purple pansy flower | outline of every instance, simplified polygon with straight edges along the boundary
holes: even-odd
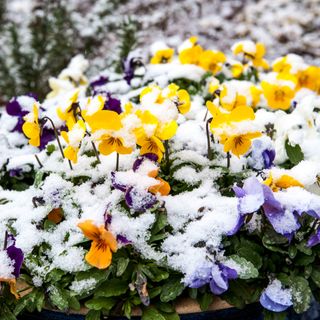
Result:
[[[264,308],[273,312],[282,312],[289,308],[292,304],[292,299],[291,290],[282,288],[282,284],[279,280],[275,279],[268,286],[262,293],[260,297],[260,302],[261,304]]]
[[[122,61],[122,66],[124,74],[124,78],[129,86],[130,84],[131,86],[131,82],[134,76],[135,68],[142,65],[141,59],[136,57],[132,57],[128,56],[127,58]]]
[[[204,267],[198,270],[195,276],[189,285],[189,287],[193,288],[197,288],[201,287],[206,284],[210,284],[210,289],[214,294],[219,295],[223,293],[228,290],[229,286],[229,279],[236,279],[238,276],[237,272],[233,269],[226,266],[221,263],[217,263],[219,264],[214,264],[210,267]]]
[[[117,99],[112,97],[110,93],[108,93],[106,94],[107,98],[103,109],[106,110],[108,110],[116,112],[119,114],[122,112],[121,104],[120,100]]]
[[[308,247],[312,247],[320,243],[320,228],[318,228],[315,234],[310,237],[307,244]]]
[[[150,209],[157,201],[157,197],[152,194],[144,190],[139,189],[135,187],[130,187],[126,190],[125,195],[125,199],[127,206],[137,212],[144,212],[148,209]]]
[[[95,90],[96,87],[99,87],[105,85],[108,81],[109,80],[108,77],[102,75],[97,79],[95,80],[90,82],[90,86]]]
[[[251,151],[248,157],[248,165],[257,170],[267,169],[272,168],[275,157],[275,152],[272,140],[268,137],[264,136],[253,141]]]
[[[40,144],[39,149],[42,150],[44,149],[49,142],[54,140],[55,138],[54,130],[53,129],[49,129],[45,127],[42,130],[40,138]]]
[[[6,110],[9,115],[17,117],[17,121],[16,126],[11,130],[13,131],[17,131],[21,133],[22,133],[22,127],[24,122],[23,118],[27,113],[28,115],[28,111],[23,110],[22,107],[18,101],[17,98],[13,98],[13,99],[9,101],[6,105]]]
[[[154,162],[155,163],[157,163],[158,159],[158,155],[157,155],[153,153],[146,153],[146,154],[139,156],[135,161],[133,165],[133,170],[135,173],[146,159],[147,159]]]
[[[13,235],[9,234],[7,234],[6,237],[7,248],[5,249],[9,258],[14,262],[14,269],[13,276],[14,274],[15,278],[18,278],[20,274],[20,272],[24,258],[24,255],[21,249],[16,247],[15,245],[16,241]]]
[[[271,149],[272,150],[267,149],[262,152],[262,155],[264,163],[264,168],[267,169],[271,168],[273,165],[273,164],[275,157],[275,150]]]
[[[250,177],[244,181],[243,187],[234,186],[233,189],[239,200],[238,206],[240,214],[244,215],[252,213],[258,210],[262,207],[267,218],[273,227],[275,231],[289,238],[292,236],[293,232],[299,229],[300,225],[297,220],[296,213],[289,210],[282,206],[280,202],[276,200],[272,191],[268,186],[262,184],[254,177]]]

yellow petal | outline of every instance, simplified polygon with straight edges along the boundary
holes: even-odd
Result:
[[[121,127],[121,123],[120,119],[119,114],[113,111],[107,110],[102,110],[98,111],[92,115],[88,116],[86,116],[85,120],[86,120],[93,131],[100,130],[100,129],[111,130],[119,130]]]
[[[276,185],[281,188],[287,188],[295,186],[304,187],[299,181],[288,175],[283,175],[276,181]]]
[[[156,136],[162,140],[168,140],[172,138],[175,135],[178,128],[178,124],[174,120],[169,123],[167,123],[159,127],[158,128],[156,132]]]
[[[95,224],[94,225],[92,220],[85,220],[85,221],[78,224],[78,226],[82,231],[85,237],[91,240],[98,241],[100,238],[100,232],[98,227]]]
[[[85,258],[88,263],[93,266],[99,269],[105,269],[109,267],[112,261],[112,254],[109,246],[102,245],[100,241],[99,242],[93,241],[91,245],[90,251],[86,254]]]
[[[100,235],[100,239],[104,241],[106,245],[108,245],[113,252],[116,252],[117,250],[117,243],[116,239],[111,232],[107,231],[104,226],[105,225],[103,225],[99,227]]]

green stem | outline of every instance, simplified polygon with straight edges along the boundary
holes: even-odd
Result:
[[[212,118],[211,118],[207,120],[206,125],[207,144],[207,156],[209,160],[212,160],[212,153],[211,146],[210,135],[210,131],[209,126],[212,120]]]
[[[8,231],[5,231],[4,246],[4,250],[8,249],[7,248],[7,245]]]
[[[231,156],[230,152],[227,152],[227,168],[230,168],[230,162]]]
[[[48,120],[51,124],[54,131],[55,137],[58,143],[61,154],[63,158],[65,158],[62,147],[60,141],[58,134],[58,133],[55,126],[53,122],[50,118],[46,116],[47,117],[45,117],[42,119]]]
[[[208,110],[207,108],[204,119],[202,120],[205,122],[208,114]]]
[[[70,160],[68,160],[69,166],[72,171],[73,169],[72,164]]]
[[[42,163],[41,163],[39,158],[35,153],[35,157],[41,169],[43,167]]]
[[[119,169],[119,153],[116,153],[116,171],[120,170]]]
[[[93,141],[91,141],[92,146],[96,157],[99,164],[100,163],[101,163],[98,151]]]

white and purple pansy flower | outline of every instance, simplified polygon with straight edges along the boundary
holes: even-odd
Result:
[[[15,237],[14,236],[10,234],[6,234],[6,249],[5,249],[9,258],[13,261],[13,265],[14,269],[13,274],[15,278],[19,278],[20,272],[24,258],[24,255],[21,249],[16,247],[15,243],[16,243]]]
[[[158,167],[157,160],[157,156],[152,154],[145,154],[137,159],[133,164],[132,177],[132,181],[123,182],[121,178],[122,173],[116,172],[111,172],[111,182],[113,187],[125,193],[125,201],[128,207],[133,210],[141,213],[153,207],[158,201],[156,196],[147,191],[153,178],[146,175],[140,175],[139,173],[139,169],[143,169],[142,166],[145,162],[148,162],[146,170],[156,170]],[[145,183],[145,188],[140,185]],[[136,173],[138,176],[135,178],[133,177]],[[145,179],[144,183],[141,179]],[[127,178],[130,175],[126,175]]]
[[[275,152],[272,141],[268,136],[264,136],[253,141],[251,151],[248,158],[248,165],[254,169],[259,170],[266,169],[270,169],[273,165],[273,164],[275,157]]]
[[[224,265],[221,263],[215,263],[211,266],[203,267],[198,270],[189,284],[189,288],[199,288],[206,284],[209,284],[211,292],[216,295],[219,295],[223,293],[228,290],[229,286],[229,280],[236,279],[238,276],[237,271]]]
[[[301,227],[297,219],[297,212],[291,210],[282,205],[275,197],[271,189],[267,186],[262,184],[254,177],[250,177],[244,181],[243,187],[234,186],[233,189],[236,195],[239,199],[239,203],[238,207],[241,215],[249,214],[258,211],[262,207],[265,215],[273,227],[276,232],[282,234],[290,239],[293,233]],[[242,228],[240,224],[239,229]]]
[[[291,289],[285,288],[284,288],[279,280],[276,279],[272,281],[262,293],[260,297],[260,302],[261,304],[264,308],[273,312],[282,312],[289,308],[293,304],[292,302],[292,298]]]

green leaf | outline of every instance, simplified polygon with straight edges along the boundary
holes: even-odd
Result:
[[[55,283],[60,281],[61,279],[65,274],[65,272],[59,269],[54,269],[49,273],[47,274],[46,279],[47,282],[51,282]]]
[[[157,308],[161,311],[167,313],[171,313],[175,312],[175,310],[172,304],[167,303],[163,303],[159,302],[158,304],[157,302]]]
[[[45,295],[43,291],[38,290],[35,297],[35,305],[38,312],[41,312],[44,306],[45,302]]]
[[[166,319],[158,310],[153,307],[149,307],[145,309],[144,308],[141,320],[166,320]]]
[[[318,288],[320,288],[320,271],[319,271],[315,269],[313,269],[311,274],[311,278]]]
[[[6,305],[1,305],[0,308],[1,308],[0,311],[0,319],[3,320],[16,320],[16,317],[15,316],[11,311]]]
[[[48,155],[51,155],[56,149],[54,145],[52,144],[48,144],[46,147],[46,151]]]
[[[189,295],[192,299],[196,299],[197,297],[198,292],[197,288],[188,288],[188,291]]]
[[[314,255],[310,256],[303,254],[298,254],[294,261],[294,264],[298,266],[307,266],[311,264],[315,259]]]
[[[266,310],[264,310],[263,315],[264,313],[264,318],[262,319],[267,320],[286,320],[287,316],[287,313],[285,312],[277,313]]]
[[[296,247],[299,251],[307,255],[312,255],[312,250],[311,248],[307,246],[307,241],[305,240],[303,241],[302,242],[297,244]]]
[[[308,281],[305,278],[297,276],[291,278],[291,284],[293,303],[293,307],[296,313],[301,313],[305,311],[309,308],[311,300],[312,294]]]
[[[199,296],[197,300],[202,311],[204,311],[208,310],[209,307],[213,300],[213,295],[211,293],[205,292],[203,295]]]
[[[122,308],[124,315],[129,319],[131,319],[132,307],[131,302],[127,300],[123,305]]]
[[[117,300],[113,298],[109,298],[99,297],[98,298],[94,298],[85,302],[85,306],[90,309],[97,310],[97,311],[100,310],[104,309],[109,311],[112,307],[116,304]]]
[[[167,320],[180,320],[180,319],[179,315],[175,312],[171,313],[166,313],[162,312],[162,314],[165,318]]]
[[[151,299],[157,296],[161,293],[162,289],[162,287],[156,287],[148,290],[149,294],[150,299]]]
[[[154,265],[141,265],[141,271],[150,279],[155,282],[159,282],[168,278],[169,277],[169,273],[165,270],[161,269]]]
[[[289,159],[292,164],[296,165],[301,162],[304,158],[304,155],[302,151],[300,146],[297,144],[294,146],[290,145],[288,140],[286,140],[285,145],[286,152]]]
[[[176,279],[168,282],[162,287],[162,290],[160,296],[160,300],[163,302],[168,302],[173,300],[180,295],[181,295],[184,289],[184,286],[182,282],[181,284],[181,279],[179,278]]]
[[[43,179],[44,172],[40,171],[37,171],[35,177],[34,182],[34,186],[35,188],[39,188]]]
[[[130,261],[129,258],[126,258],[123,257],[119,258],[119,259],[117,263],[117,269],[116,276],[118,277],[122,276],[122,275],[125,271]]]
[[[288,252],[290,258],[293,259],[296,257],[297,252],[297,248],[294,246],[290,246]]]
[[[237,250],[237,254],[242,257],[249,261],[258,269],[260,269],[262,265],[262,259],[260,255],[250,248],[241,247],[241,248]]]
[[[89,310],[89,311],[86,316],[85,320],[100,320],[101,318],[101,312],[96,310]]]
[[[258,271],[252,263],[244,258],[237,255],[231,255],[229,258],[235,262],[240,268],[240,272],[238,272],[238,275],[240,279],[247,279],[256,278],[259,276],[259,272]]]
[[[95,292],[95,296],[100,297],[110,297],[119,296],[123,294],[128,290],[128,286],[127,282],[117,279],[112,279],[103,283]]]
[[[49,298],[53,305],[57,307],[60,310],[64,310],[68,309],[69,306],[68,301],[68,296],[65,291],[65,290],[62,289],[54,286],[51,286],[49,292]]]
[[[157,217],[157,219],[151,231],[151,234],[154,235],[158,233],[160,231],[168,224],[167,220],[167,216],[163,213],[159,213]]]
[[[69,296],[68,300],[69,306],[72,310],[79,311],[81,308],[81,306],[77,298],[73,296]]]

